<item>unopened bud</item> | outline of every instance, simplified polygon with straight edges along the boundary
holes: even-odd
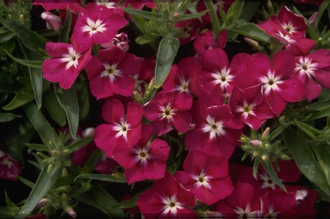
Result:
[[[178,16],[179,18],[179,13],[175,12],[173,15],[173,17],[177,18]]]
[[[47,173],[49,173],[54,169],[55,165],[54,164],[50,164],[47,169]]]
[[[68,175],[68,172],[66,168],[64,167],[62,168],[62,172],[61,176],[64,177]]]
[[[153,77],[150,81],[147,89],[148,91],[152,91],[155,83],[155,78]]]
[[[50,30],[58,31],[60,29],[61,21],[62,21],[60,17],[56,15],[51,13],[51,12],[46,11],[41,14],[42,20],[43,18],[46,22],[46,25],[47,29],[52,29]]]
[[[271,128],[267,127],[262,134],[262,139],[264,140],[268,140],[269,135],[270,131],[270,129]]]
[[[56,155],[57,153],[56,149],[55,151],[54,149],[52,152],[53,155]]]
[[[135,101],[140,103],[141,101],[142,103],[142,98],[141,94],[137,91],[134,91],[133,94],[133,98]]]
[[[266,155],[262,155],[261,158],[263,161],[267,161],[268,160],[268,156]]]
[[[41,199],[38,203],[35,208],[38,209],[39,209],[45,206],[49,203],[49,200],[45,198]]]
[[[258,152],[254,151],[252,154],[253,157],[256,157],[260,154]]]
[[[271,149],[271,145],[268,143],[267,142],[264,146],[266,150],[270,150]]]
[[[22,23],[24,23],[24,15],[22,13],[19,18],[19,22]]]
[[[259,43],[256,41],[250,38],[246,37],[244,37],[245,42],[247,42],[251,47],[256,49],[257,48],[259,47]]]
[[[77,217],[77,215],[75,211],[74,211],[72,207],[67,207],[66,210],[67,213],[70,217],[75,218]]]
[[[255,147],[261,147],[262,146],[262,142],[259,140],[252,140],[248,143],[252,146]]]
[[[309,22],[311,26],[315,27],[316,23],[316,22],[318,19],[318,12],[314,12],[310,17],[308,20],[308,22]]]

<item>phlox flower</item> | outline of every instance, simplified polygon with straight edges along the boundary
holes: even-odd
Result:
[[[158,180],[154,183],[153,188],[149,189],[140,195],[136,203],[145,218],[175,217],[196,218],[197,214],[192,210],[188,208],[196,206],[195,197],[193,193],[189,190],[186,189],[169,173],[167,171],[163,179]]]
[[[230,109],[229,105],[218,105],[207,107],[203,102],[199,101],[194,101],[191,111],[193,122],[196,125],[195,128],[188,132],[185,139],[185,143],[189,151],[197,150],[202,151],[212,156],[218,156],[228,158],[232,155],[236,144],[240,144],[237,141],[242,131],[233,126],[231,120],[233,116]]]
[[[152,122],[152,126],[155,133],[159,136],[172,130],[174,126],[178,132],[184,133],[190,129],[191,117],[188,111],[192,105],[192,99],[187,99],[185,94],[181,93],[177,94],[173,92],[169,93],[159,93],[151,100],[145,104],[144,109],[144,114],[147,119]]]
[[[319,49],[306,56],[296,57],[296,64],[292,76],[290,77],[297,78],[302,81],[304,85],[306,90],[306,94],[305,96],[308,101],[310,101],[316,98],[320,95],[321,91],[321,86],[328,89],[330,88],[330,51],[326,49]],[[314,77],[318,83],[316,83],[313,79]]]
[[[80,0],[69,0],[71,1],[65,0],[46,0],[48,1],[42,0],[33,0],[31,3],[31,4],[36,5],[42,5],[46,11],[61,9],[66,10],[69,8],[71,11],[76,12],[80,12],[81,10],[82,9]]]
[[[142,124],[142,131],[141,138],[137,144],[130,148],[127,144],[120,145],[114,149],[113,156],[118,163],[125,168],[125,177],[128,183],[129,184],[147,179],[151,180],[152,179],[156,180],[163,178],[165,174],[166,164],[167,159],[169,155],[170,148],[166,142],[160,139],[156,138],[148,145],[148,142],[153,135],[153,131],[151,126]]]
[[[1,150],[0,151],[0,178],[4,179],[8,179],[13,181],[17,181],[17,178],[14,176],[19,176],[21,172],[20,165],[19,167],[19,162],[11,157],[10,155]]]
[[[43,77],[47,80],[51,82],[59,82],[59,85],[64,89],[69,89],[72,85],[76,79],[80,72],[87,64],[91,58],[91,48],[85,51],[81,50],[75,46],[74,40],[72,40],[72,44],[46,42],[46,52],[52,57],[47,59],[43,62],[42,69]]]
[[[277,117],[279,116],[286,106],[287,102],[300,102],[305,95],[305,90],[304,86],[300,80],[295,78],[289,78],[295,66],[295,60],[291,53],[287,51],[280,51],[275,54],[271,63],[267,55],[261,53],[257,53],[249,57],[247,70],[241,73],[237,80],[237,86],[243,89],[261,85],[265,102],[266,101]]]
[[[224,29],[219,33],[217,42],[215,44],[215,40],[213,32],[210,30],[206,30],[206,31],[199,34],[193,44],[193,45],[195,52],[201,55],[204,51],[216,48],[221,48],[222,50],[225,46],[227,42],[227,31]]]
[[[124,96],[131,96],[135,85],[135,79],[131,75],[138,74],[141,68],[142,63],[142,59],[132,54],[123,52],[120,48],[112,46],[112,47],[103,50],[99,50],[98,56],[93,56],[92,59],[86,67],[85,67],[88,73],[88,76],[91,93],[98,99],[113,96],[114,94],[118,94]]]
[[[138,142],[141,137],[141,121],[143,113],[143,109],[141,105],[130,101],[127,105],[127,111],[125,114],[125,108],[121,101],[115,99],[111,99],[106,101],[102,108],[102,112],[101,112],[103,119],[109,124],[102,124],[96,127],[94,134],[94,139],[96,146],[105,152],[107,156],[111,158],[113,155],[113,150],[119,145],[124,144],[128,144],[131,148]]]
[[[190,20],[182,20],[175,24],[175,27],[181,30],[182,33],[187,35],[189,37],[179,37],[180,45],[184,45],[191,41],[193,41],[197,36],[200,28],[202,24],[198,19],[192,19]]]
[[[112,38],[116,36],[118,30],[123,27],[129,22],[125,19],[122,15],[115,13],[106,7],[102,5],[98,5],[94,3],[89,3],[81,12],[74,29],[74,31],[71,37],[75,39],[76,42],[80,49],[84,50],[89,48],[95,44],[102,44],[111,42]]]
[[[190,190],[195,194],[197,199],[206,204],[210,205],[218,201],[218,200],[226,198],[232,192],[233,188],[232,182],[228,173],[228,163],[227,159],[219,157],[210,156],[203,152],[199,151],[191,151],[186,158],[183,164],[184,171],[177,171],[174,176],[184,187]]]

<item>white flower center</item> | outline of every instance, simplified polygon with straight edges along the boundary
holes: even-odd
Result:
[[[169,104],[165,106],[159,106],[160,111],[162,112],[160,116],[161,117],[161,121],[162,120],[166,118],[168,120],[172,120],[173,116],[174,115],[176,110],[172,108],[173,107]]]
[[[273,189],[274,190],[276,186],[276,185],[272,179],[265,173],[264,174],[260,174],[260,176],[259,176],[262,181],[263,179],[262,187],[263,189],[268,188],[268,187]]]
[[[217,136],[224,135],[225,133],[224,129],[223,128],[223,123],[224,122],[220,121],[215,122],[215,119],[211,117],[208,115],[206,119],[206,123],[207,122],[202,129],[205,133],[209,133],[209,137],[211,141],[212,140]]]
[[[127,131],[130,130],[130,124],[127,124],[127,123],[126,119],[122,118],[120,119],[120,123],[115,123],[115,127],[114,125],[113,130],[117,131],[118,133],[114,136],[117,138],[121,136],[123,136],[126,141],[127,141]]]
[[[292,23],[293,22],[288,22],[290,23],[285,24],[287,23],[282,24],[282,27],[286,30],[291,34],[295,32],[296,32],[295,29],[295,28]]]
[[[220,72],[218,71],[211,73],[211,75],[214,79],[213,82],[213,84],[218,85],[216,84],[220,85],[221,88],[224,92],[225,88],[229,85],[229,81],[230,82],[233,80],[234,76],[230,75],[230,69],[223,68]]]
[[[270,207],[269,205],[268,214],[265,215],[264,218],[278,218],[279,212],[275,212],[274,209],[275,208],[271,205]]]
[[[115,2],[111,2],[108,0],[97,0],[94,2],[98,5],[102,5],[110,9],[111,8],[115,8],[116,4]]]
[[[181,84],[177,86],[176,85],[175,91],[180,91],[178,92],[182,93],[184,92],[189,94],[190,92],[188,87],[190,82],[190,79],[186,80],[182,77],[180,78],[180,82]]]
[[[78,64],[78,59],[82,56],[78,53],[76,53],[76,51],[72,48],[74,47],[69,47],[68,49],[68,53],[63,55],[63,58],[59,59],[63,62],[64,62],[68,63],[66,65],[66,70],[73,66],[75,67],[73,68],[77,68]]]
[[[116,77],[120,77],[122,74],[121,70],[117,69],[117,65],[119,64],[115,63],[111,65],[108,63],[103,63],[104,68],[105,70],[101,72],[101,77],[108,77],[112,83],[114,81]]]
[[[254,104],[248,104],[245,100],[243,106],[237,106],[236,111],[238,113],[242,113],[242,115],[245,119],[246,117],[247,119],[248,115],[255,115],[254,111],[253,113]]]
[[[6,165],[9,169],[13,164],[13,163],[9,158],[5,158],[2,162],[2,164]]]
[[[277,35],[285,40],[289,43],[292,44],[296,42],[294,39],[293,39],[288,35],[286,35],[279,31]]]
[[[104,22],[103,24],[101,20],[99,20],[99,19],[94,22],[95,21],[93,21],[89,18],[87,18],[86,23],[87,21],[87,25],[83,26],[82,31],[84,32],[88,32],[90,36],[96,33],[101,32],[101,33],[105,31],[107,28],[106,29]]]
[[[249,204],[248,203],[245,209],[244,209],[240,207],[237,207],[235,210],[235,211],[238,215],[238,218],[256,218],[257,214],[256,216],[257,212],[256,211],[252,212],[251,213],[251,208]]]
[[[300,57],[298,63],[296,63],[296,66],[294,70],[299,72],[299,74],[307,74],[309,76],[314,76],[314,71],[318,70],[317,69],[317,63],[312,63],[312,60],[307,58],[308,57]]]
[[[269,71],[267,74],[267,76],[262,76],[260,79],[260,80],[263,84],[263,87],[265,94],[269,95],[270,90],[279,90],[278,84],[280,84],[283,82],[279,79],[281,78],[278,76],[275,77],[275,76],[274,72]]]
[[[161,214],[168,214],[170,212],[172,214],[177,214],[178,209],[183,209],[183,204],[177,201],[177,199],[176,195],[172,195],[171,197],[164,197],[162,200],[162,202],[166,205],[163,208],[163,213]]]
[[[213,177],[209,176],[206,176],[206,174],[204,170],[203,169],[199,175],[194,175],[193,178],[194,180],[195,178],[196,182],[194,185],[196,187],[204,186],[205,187],[209,189],[211,188],[211,186],[208,181]]]
[[[149,154],[149,149],[145,147],[146,148],[138,148],[134,147],[133,149],[132,147],[132,153],[136,155],[135,156],[134,158],[136,163],[140,162],[145,165],[146,163],[147,165],[147,161],[153,157]]]

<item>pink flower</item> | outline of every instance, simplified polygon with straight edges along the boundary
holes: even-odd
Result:
[[[197,151],[191,151],[186,158],[183,164],[184,171],[177,171],[174,176],[184,187],[190,190],[195,194],[197,199],[206,204],[210,205],[216,202],[221,199],[225,198],[232,192],[233,188],[231,180],[228,174],[228,162],[225,158],[210,156],[203,152]]]
[[[246,88],[255,86],[262,85],[264,99],[268,104],[276,115],[278,117],[285,107],[288,102],[298,102],[302,100],[305,95],[305,90],[303,85],[301,81],[295,78],[289,78],[294,68],[295,64],[294,57],[287,51],[280,51],[273,56],[273,62],[271,63],[268,56],[264,54],[260,53],[255,54],[250,56],[248,64],[247,71],[241,73],[237,80],[237,85],[242,88]]]
[[[166,164],[167,159],[169,155],[170,148],[166,142],[160,139],[156,138],[148,146],[148,143],[153,133],[151,126],[142,124],[142,133],[140,141],[134,146],[130,147],[126,144],[120,145],[114,149],[113,156],[118,163],[125,168],[125,176],[127,180],[128,184],[147,179],[153,179],[155,180],[163,178],[165,174]]]
[[[263,99],[261,86],[252,87],[252,88],[244,90],[244,91],[240,89],[235,85],[230,96],[229,103],[230,108],[231,106],[231,111],[233,115],[233,123],[237,124],[239,128],[243,128],[244,124],[248,125],[250,127],[255,130],[259,129],[262,124],[268,119],[274,117],[274,114],[271,109],[268,105]]]
[[[80,12],[82,8],[81,5],[80,0],[73,0],[67,1],[69,0],[46,0],[48,1],[42,0],[33,0],[31,4],[36,5],[42,5],[46,11],[54,10],[58,9],[62,9],[67,10],[67,8],[74,12]]]
[[[167,172],[164,178],[158,180],[154,183],[153,188],[149,189],[140,195],[136,203],[143,215],[143,216],[147,218],[152,217],[179,217],[194,218],[198,215],[192,210],[187,207],[191,207],[196,206],[195,198],[194,194],[190,191],[185,189],[181,184],[179,184],[171,174]]]
[[[216,48],[221,48],[222,50],[225,46],[227,42],[227,32],[224,28],[219,34],[217,42],[215,43],[214,35],[211,30],[206,30],[206,31],[199,34],[194,42],[193,46],[195,51],[197,53],[201,55],[205,52],[204,51]]]
[[[72,40],[72,44],[58,43],[54,43],[50,42],[46,43],[46,52],[52,57],[45,60],[42,66],[43,77],[47,80],[51,82],[59,82],[60,86],[64,89],[69,89],[72,85],[76,79],[80,72],[87,64],[91,58],[91,48],[86,51],[79,50],[75,45],[77,45]]]
[[[306,93],[306,99],[309,101],[318,97],[321,92],[321,88],[320,84],[325,88],[330,89],[330,51],[325,49],[319,49],[308,55],[304,57],[302,56],[296,58],[296,66],[293,73],[290,77],[297,78],[305,84]],[[317,84],[313,79],[314,77],[318,82]]]
[[[176,94],[173,92],[169,93],[159,93],[151,100],[145,104],[144,109],[144,114],[147,119],[152,122],[152,126],[155,133],[159,136],[172,130],[174,126],[178,132],[184,133],[190,129],[191,117],[188,111],[192,105],[192,99],[187,99],[185,95],[181,93],[180,94]]]
[[[187,37],[179,37],[180,45],[184,45],[193,40],[197,37],[199,30],[201,26],[201,22],[197,19],[193,19],[189,20],[183,20],[178,22],[175,26],[176,28],[180,29],[182,33],[187,35]]]
[[[89,48],[94,44],[100,44],[109,43],[116,35],[118,30],[126,25],[127,21],[122,15],[114,13],[109,9],[103,6],[93,3],[89,3],[82,11],[78,19],[73,33],[71,37],[74,38],[77,44],[81,50],[85,50]]]
[[[20,165],[19,167],[19,162],[11,157],[10,155],[5,153],[4,151],[0,150],[0,178],[4,179],[8,179],[13,181],[17,181],[17,178],[14,176],[19,176],[21,172]]]
[[[42,20],[43,18],[46,22],[46,25],[47,29],[52,29],[50,30],[58,31],[60,29],[61,21],[62,21],[60,17],[50,12],[46,12],[48,11],[41,13]]]
[[[199,101],[195,101],[191,110],[193,121],[196,125],[196,127],[187,133],[185,140],[186,145],[189,151],[197,150],[202,151],[212,156],[216,156],[228,158],[232,155],[236,145],[240,144],[237,141],[241,133],[241,130],[234,127],[230,124],[233,116],[230,111],[230,107],[227,105],[218,105],[207,107],[203,102]]]
[[[141,121],[143,113],[143,109],[141,105],[130,101],[127,105],[127,111],[126,115],[124,106],[121,101],[115,99],[111,99],[106,101],[103,107],[101,112],[103,119],[109,124],[102,124],[96,127],[95,132],[94,139],[96,146],[105,152],[107,156],[111,158],[113,155],[113,150],[119,145],[124,144],[128,144],[131,148],[138,142],[141,136]]]
[[[99,50],[98,56],[93,56],[92,59],[86,67],[85,67],[88,72],[88,76],[91,93],[98,99],[112,96],[115,94],[119,94],[123,96],[131,96],[135,85],[135,79],[130,75],[135,75],[139,73],[142,65],[142,59],[132,54],[123,52],[120,48],[114,47],[113,46],[109,48],[104,50]]]

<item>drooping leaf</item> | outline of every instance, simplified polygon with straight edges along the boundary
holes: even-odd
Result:
[[[17,92],[13,99],[7,104],[3,107],[1,108],[7,111],[13,110],[24,105],[25,104],[33,100],[34,98],[34,97],[33,93],[31,89],[27,87],[25,87],[23,88]]]
[[[286,192],[287,192],[286,188],[284,186],[277,176],[277,175],[274,169],[270,160],[266,160],[268,161],[262,161],[260,162],[265,170],[266,170],[267,174],[270,176],[274,183],[276,183],[280,188]]]
[[[2,26],[1,28],[0,26],[0,43],[3,43],[8,41],[14,37],[15,35],[15,33],[14,33],[6,28],[7,27]]]
[[[18,118],[22,116],[11,113],[0,113],[0,122],[8,122],[16,118]]]
[[[112,176],[114,175],[104,174],[83,174],[78,176],[77,176],[75,180],[80,179],[90,179],[94,180],[110,182],[123,183],[127,183],[126,179],[124,178],[119,178]]]
[[[320,146],[322,145],[314,145],[313,148],[314,151],[317,159],[324,174],[327,182],[328,183],[328,187],[330,187],[330,161],[329,156],[330,158],[330,152],[328,146],[329,145]]]
[[[317,136],[321,134],[321,131],[305,123],[295,120],[295,124],[310,137],[313,139],[317,139]]]
[[[121,7],[122,10],[127,13],[131,15],[136,15],[149,20],[158,20],[162,18],[162,15],[159,13],[150,12],[142,10],[138,10],[131,8],[125,8]]]
[[[284,133],[283,138],[284,136],[284,141],[290,151],[292,156],[301,172],[312,182],[316,185],[328,195],[330,195],[330,187],[327,183],[325,176],[319,164],[315,159],[315,157],[313,153],[300,134],[296,132],[289,126]]]
[[[1,23],[7,28],[13,32],[21,40],[23,45],[28,48],[37,52],[40,52],[40,50],[44,50],[47,39],[39,35],[27,28],[25,26],[13,21],[0,18],[0,23]]]
[[[204,11],[199,13],[188,14],[184,14],[179,17],[181,21],[182,20],[188,20],[202,17],[204,15],[207,13],[207,10]]]
[[[118,208],[123,209],[135,207],[136,205],[137,200],[139,197],[144,191],[141,191],[132,198],[128,200],[123,201],[119,203],[116,205],[109,207],[113,209],[114,209]]]
[[[169,39],[167,38],[163,38],[160,43],[158,48],[156,64],[155,73],[155,83],[154,87],[157,88],[157,89],[161,87],[165,80],[172,66],[175,57],[179,48],[180,44],[178,39],[176,38]]]
[[[43,78],[41,69],[38,69],[29,67],[28,69],[29,69],[30,78],[33,90],[33,92],[36,104],[39,110],[41,108],[42,104],[43,85]],[[48,82],[47,83],[48,85]]]
[[[24,218],[35,208],[38,203],[46,194],[58,177],[60,172],[59,170],[60,170],[56,165],[53,170],[49,173],[46,172],[48,168],[44,168],[40,174],[25,204],[20,211],[16,217],[17,219]]]
[[[35,144],[25,143],[26,146],[30,148],[34,149],[38,151],[49,151],[49,148],[47,146],[40,144]]]
[[[56,123],[62,127],[66,124],[66,116],[65,112],[59,103],[57,98],[53,91],[49,89],[45,92],[43,100],[43,104],[46,108],[52,118]]]
[[[65,112],[68,122],[70,130],[70,134],[75,140],[77,136],[76,136],[79,124],[79,109],[78,100],[75,87],[74,85],[69,89],[65,90],[61,88],[57,85],[53,85],[55,86],[55,94],[57,98],[60,105],[61,105]]]
[[[325,108],[329,108],[330,106],[330,100],[322,100],[324,101],[319,101],[306,106],[307,109],[310,110],[320,110]]]
[[[72,152],[73,152],[88,144],[93,140],[93,136],[88,136],[80,140],[76,141],[73,143],[67,146],[66,145],[66,149],[71,151]]]
[[[67,43],[69,42],[69,36],[71,28],[71,23],[72,17],[70,9],[68,7],[67,12],[67,13],[64,25],[60,35],[59,38],[58,42]]]
[[[229,8],[226,14],[226,17],[229,22],[233,21],[239,18],[243,11],[245,2],[244,0],[236,0]]]
[[[42,65],[43,61],[36,61],[28,60],[20,59],[15,57],[5,50],[4,50],[9,57],[15,61],[25,66],[34,68],[41,69],[42,67]]]
[[[20,176],[17,176],[16,178],[32,189],[34,189],[32,188],[36,185],[34,183]]]
[[[57,134],[51,126],[40,110],[38,110],[35,104],[31,103],[30,103],[23,106],[24,110],[25,111],[27,116],[33,125],[36,130],[39,134],[40,137],[44,144],[48,146],[50,142],[53,143],[57,141],[55,140],[59,138]]]

